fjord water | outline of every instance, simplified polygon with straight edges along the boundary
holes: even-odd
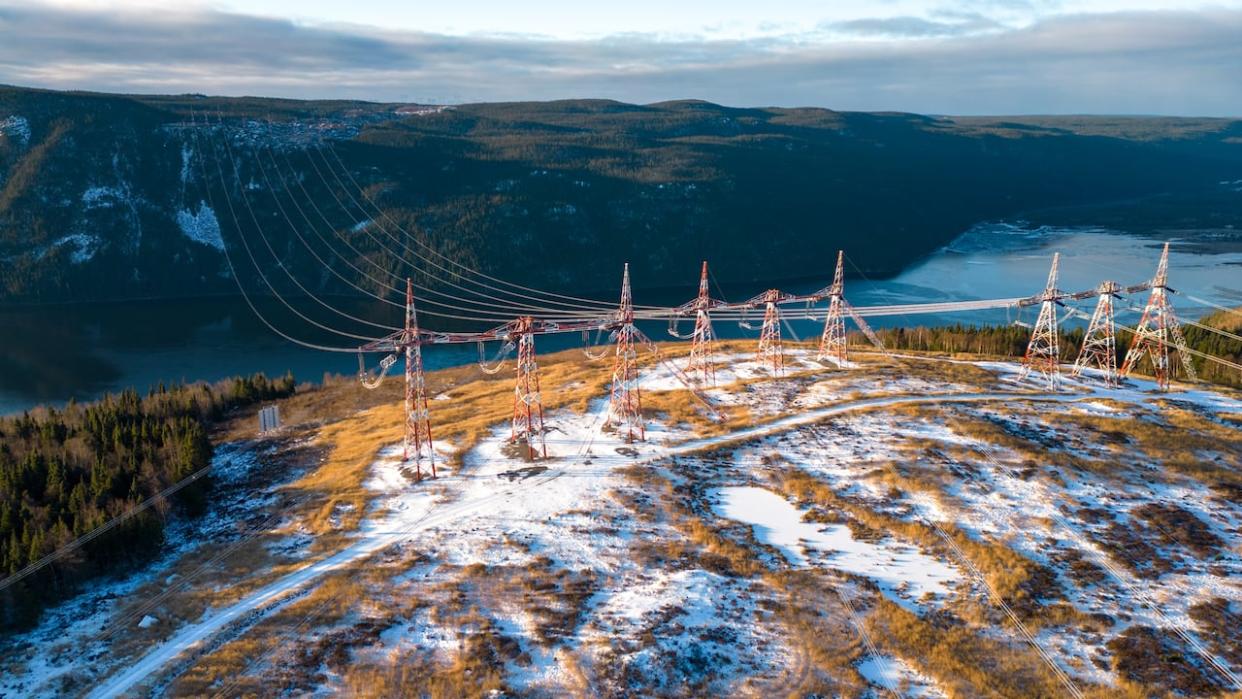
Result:
[[[276,376],[290,370],[301,380],[318,381],[327,373],[351,375],[357,371],[356,355],[317,352],[288,343],[265,327],[239,297],[172,301],[138,301],[0,309],[0,414],[19,412],[42,403],[62,404],[69,399],[86,400],[131,386],[143,391],[162,382],[210,380],[260,371]],[[972,230],[891,280],[868,280],[847,263],[847,296],[855,306],[1026,296],[1042,290],[1053,251],[1062,252],[1061,289],[1088,289],[1109,278],[1128,285],[1151,278],[1161,243],[1152,239],[1097,230],[1031,229],[992,223]],[[1187,294],[1227,305],[1242,305],[1242,245],[1234,241],[1173,243],[1169,284],[1184,293],[1174,300],[1182,314],[1192,317],[1210,310],[1185,298]],[[1011,322],[1017,318],[1004,312],[876,318],[876,326]],[[478,359],[475,346],[430,346],[424,353],[428,369],[464,364]],[[303,339],[354,347],[358,342],[314,335],[270,300],[259,306],[285,329]],[[388,324],[400,323],[399,309],[336,300],[354,313]],[[696,270],[690,269],[685,292],[665,292],[656,296],[637,294],[636,303],[676,305],[695,294]],[[539,339],[539,351],[562,349],[582,343],[575,335]],[[746,337],[758,332],[720,321],[715,326],[721,337]],[[816,322],[794,319],[789,330],[803,338],[819,331]],[[719,290],[730,300],[744,299],[763,289],[750,287]],[[644,327],[653,340],[669,339],[663,323]],[[828,280],[787,287],[787,291],[809,292],[826,284]],[[825,277],[830,279],[832,260],[825,260]],[[641,279],[641,264],[632,271]],[[430,317],[423,324],[438,328]]]

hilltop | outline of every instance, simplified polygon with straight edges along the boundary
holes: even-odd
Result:
[[[253,408],[216,432],[212,495],[201,519],[173,522],[158,556],[143,568],[106,580],[46,613],[35,628],[0,639],[0,691],[30,697],[154,692],[174,696],[344,693],[359,696],[886,696],[1228,696],[1241,668],[1239,569],[1239,393],[1189,385],[1158,395],[1143,378],[1116,389],[1070,379],[1059,393],[1020,378],[1013,362],[857,353],[848,369],[815,362],[808,346],[788,347],[788,375],[774,379],[746,343],[728,343],[716,354],[718,386],[704,391],[726,418],[714,422],[664,366],[642,358],[646,440],[630,443],[606,425],[608,367],[570,351],[541,357],[549,458],[530,461],[509,443],[512,378],[460,368],[428,374],[439,477],[418,482],[401,458],[401,385],[394,381],[366,394],[348,383],[306,389],[280,401],[285,429],[255,437]],[[671,362],[684,363],[684,348],[668,345]]]

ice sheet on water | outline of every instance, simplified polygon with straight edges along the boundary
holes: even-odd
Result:
[[[983,252],[1017,252],[1040,249],[1056,238],[1076,232],[1069,229],[1061,229],[1045,226],[1031,228],[1023,222],[1001,222],[980,223],[971,228],[943,248],[945,252],[968,255]]]

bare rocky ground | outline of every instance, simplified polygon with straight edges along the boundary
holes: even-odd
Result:
[[[1242,413],[1237,398],[1200,389],[1157,395],[1143,382],[1114,392],[1075,382],[1056,393],[1017,380],[1012,365],[878,359],[849,370],[818,366],[799,353],[789,376],[775,380],[744,357],[730,357],[710,395],[719,404],[748,410],[749,418],[709,432],[660,412],[649,416],[647,441],[629,444],[605,429],[606,399],[548,414],[548,460],[532,463],[507,447],[508,425],[498,425],[436,480],[413,484],[395,446],[380,444],[366,484],[374,499],[359,528],[321,552],[308,528],[289,515],[287,482],[320,458],[311,443],[234,443],[221,448],[218,502],[209,519],[171,537],[166,558],[56,609],[37,630],[9,643],[0,694],[28,696],[77,694],[463,696],[1074,696],[1224,696],[1242,672],[1241,429],[1226,416]],[[678,390],[667,372],[656,368],[643,381],[651,395]]]

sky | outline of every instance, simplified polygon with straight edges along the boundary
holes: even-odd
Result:
[[[871,2],[788,0],[628,0],[619,3],[561,0],[427,2],[423,0],[184,0],[174,3],[145,0],[0,0],[0,83],[53,88],[146,93],[198,93],[439,103],[603,97],[637,103],[693,98],[735,106],[815,106],[851,110],[891,110],[938,114],[1022,114],[1077,113],[1242,116],[1242,0],[1203,3],[1154,0],[875,0]]]

